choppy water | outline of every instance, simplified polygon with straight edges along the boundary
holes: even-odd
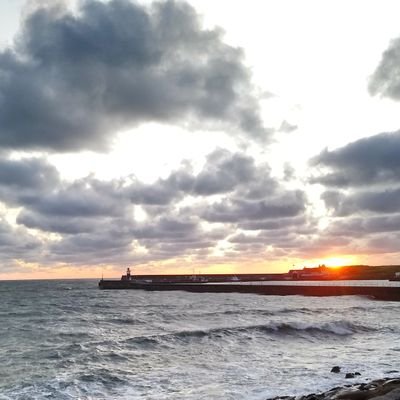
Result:
[[[400,368],[400,303],[375,301],[359,297],[336,297],[318,298],[294,296],[263,296],[239,294],[199,294],[179,292],[99,291],[95,281],[33,281],[29,282],[0,282],[0,399],[189,399],[263,399],[277,395],[309,393],[349,382],[342,374],[337,375],[329,372],[333,364],[342,366],[344,372],[360,371],[362,380],[399,374]]]

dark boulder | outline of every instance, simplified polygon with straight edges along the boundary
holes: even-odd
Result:
[[[339,366],[336,366],[332,367],[332,368],[330,372],[333,373],[340,373],[341,369]]]

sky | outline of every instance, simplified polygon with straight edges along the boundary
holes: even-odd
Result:
[[[118,277],[128,265],[136,273],[216,273],[281,272],[305,266],[362,264],[377,265],[400,263],[400,37],[398,1],[240,1],[235,2],[203,0],[176,1],[86,0],[5,0],[0,3],[0,279]]]

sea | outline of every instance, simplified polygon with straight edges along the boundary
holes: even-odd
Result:
[[[62,280],[58,281],[0,281],[0,400],[85,399],[155,399],[187,400],[212,399],[265,399],[277,396],[306,394],[327,390],[336,386],[384,377],[400,377],[400,302],[375,301],[368,298],[355,296],[328,297],[270,296],[228,293],[149,292],[138,290],[99,290],[95,280]],[[356,379],[345,379],[346,372],[360,372]],[[330,373],[331,368],[336,365],[341,367],[340,374]]]

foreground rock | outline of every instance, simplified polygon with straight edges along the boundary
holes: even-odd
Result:
[[[364,383],[351,385],[347,385],[343,387],[337,387],[323,393],[315,394],[316,393],[302,396],[285,396],[277,397],[268,400],[367,400],[371,399],[378,400],[400,400],[400,378],[386,378]]]

